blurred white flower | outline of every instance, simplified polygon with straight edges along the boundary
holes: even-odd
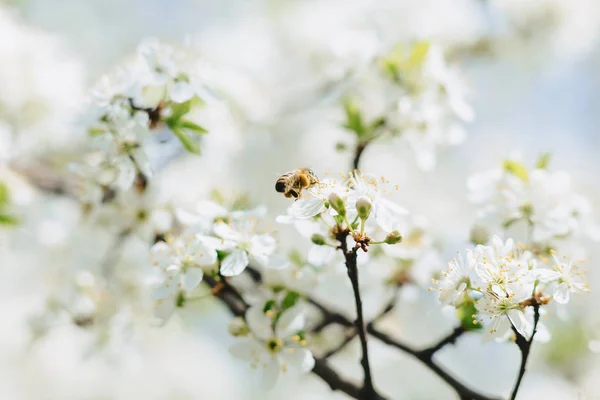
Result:
[[[228,224],[224,222],[217,222],[214,226],[213,230],[217,236],[224,240],[224,249],[228,250],[229,254],[222,260],[220,271],[223,276],[233,276],[241,274],[249,264],[250,260],[263,267],[278,269],[288,267],[288,261],[274,254],[276,247],[276,241],[270,234],[256,234],[258,219],[251,215],[244,215],[238,218],[232,218],[232,221]]]
[[[482,315],[481,321],[487,323],[487,329],[483,339],[488,340],[505,336],[513,325],[521,335],[527,338],[529,335],[530,325],[523,312],[520,303],[521,299],[492,292],[484,294],[484,297],[476,302],[476,308]]]
[[[475,267],[477,260],[473,252],[467,249],[465,258],[462,254],[458,253],[457,257],[448,263],[449,267],[442,275],[440,279],[433,282],[437,285],[440,292],[440,301],[447,304],[453,304],[459,299],[462,294],[471,289],[471,277]]]
[[[157,301],[156,306],[156,315],[163,320],[167,320],[176,307],[176,298],[180,292],[188,294],[200,284],[204,274],[203,267],[214,266],[217,260],[217,250],[195,235],[188,234],[183,236],[170,239],[166,242],[158,242],[151,249],[153,264],[159,269],[160,282],[155,288],[152,294],[153,299]]]
[[[517,221],[523,220],[532,226],[533,240],[539,242],[563,238],[574,235],[589,236],[596,240],[598,231],[597,225],[593,222],[592,211],[588,200],[573,191],[570,176],[564,172],[551,172],[544,168],[538,168],[528,171],[525,166],[515,161],[506,160],[503,167],[474,175],[468,180],[469,200],[480,207],[479,217],[494,216],[506,227]]]
[[[553,255],[554,264],[551,269],[545,268],[536,269],[535,274],[536,278],[542,283],[546,284],[545,290],[548,294],[552,295],[554,300],[561,304],[565,304],[569,302],[570,297],[570,293],[576,293],[589,292],[588,284],[585,280],[584,274],[569,258],[561,262],[557,256]]]
[[[291,308],[283,312],[276,321],[263,310],[263,306],[253,306],[246,311],[246,320],[250,330],[251,336],[240,340],[231,347],[230,351],[233,356],[249,363],[255,369],[260,369],[263,387],[267,389],[271,388],[275,385],[280,374],[292,370],[298,373],[305,373],[311,371],[314,365],[314,359],[310,351],[306,346],[306,341],[300,336],[305,324],[305,317],[298,307]]]

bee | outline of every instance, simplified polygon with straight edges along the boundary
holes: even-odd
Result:
[[[303,189],[308,189],[319,183],[319,180],[312,170],[307,168],[297,168],[297,169],[284,173],[277,179],[275,187],[276,191],[284,194],[284,196],[288,198],[293,197],[297,199],[301,197],[301,193]]]

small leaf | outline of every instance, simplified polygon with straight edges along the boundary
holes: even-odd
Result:
[[[471,300],[465,302],[460,306],[456,310],[457,316],[461,323],[461,325],[464,329],[469,331],[483,329],[480,323],[476,322],[476,316],[477,310],[473,301]]]
[[[416,69],[421,68],[425,61],[428,55],[430,47],[430,42],[426,41],[421,41],[413,43],[411,50],[411,55],[405,63],[405,68],[410,70],[411,69]]]
[[[282,310],[286,310],[293,307],[297,302],[300,297],[300,293],[293,291],[288,291],[286,295],[282,301]]]
[[[266,302],[263,308],[263,313],[267,313],[268,311],[276,309],[275,308],[275,302],[274,300],[270,300]]]
[[[200,154],[200,149],[199,145],[196,141],[189,137],[187,133],[183,132],[180,128],[176,127],[171,127],[172,132],[176,135],[186,150],[190,151],[192,153],[196,154]]]
[[[504,170],[508,172],[517,177],[525,182],[529,182],[529,177],[528,172],[526,167],[520,163],[512,160],[505,160],[503,164]]]
[[[551,155],[550,153],[546,153],[542,155],[541,155],[536,164],[536,168],[539,169],[547,169],[551,160]]]
[[[373,132],[379,128],[385,126],[385,125],[387,122],[385,117],[381,117],[376,119],[370,124],[370,131]]]
[[[228,252],[220,250],[216,250],[217,254],[217,257],[219,261],[222,261],[228,254]]]
[[[0,214],[0,225],[3,225],[14,226],[18,224],[18,219],[12,216],[4,214]]]
[[[186,298],[183,292],[181,291],[179,292],[178,292],[176,300],[176,307],[181,308],[183,308],[186,302]]]
[[[88,129],[88,134],[91,136],[96,136],[105,133],[106,131],[105,129],[98,127],[92,127]]]
[[[347,129],[356,133],[359,137],[364,135],[367,131],[363,122],[360,110],[356,104],[352,100],[348,99],[343,104],[346,115],[346,122],[343,126]]]
[[[519,218],[512,218],[507,220],[502,223],[503,228],[507,229],[513,225],[515,223],[521,219]]]
[[[5,183],[0,182],[0,207],[4,206],[9,203],[10,200],[8,187],[4,184]]]
[[[180,120],[176,127],[178,127],[183,129],[187,129],[195,133],[200,134],[204,134],[208,132],[206,129],[199,125],[191,121],[185,120]]]
[[[192,101],[188,99],[188,101],[181,103],[175,103],[171,105],[171,115],[167,120],[167,124],[169,124],[169,121],[177,122],[185,115],[190,111],[192,105]]]

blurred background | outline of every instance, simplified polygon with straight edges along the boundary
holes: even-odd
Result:
[[[363,63],[377,39],[396,41],[419,38],[437,41],[447,47],[451,63],[461,69],[477,119],[466,126],[468,137],[461,145],[440,149],[435,170],[420,171],[406,146],[375,142],[364,154],[362,170],[384,175],[401,186],[397,199],[406,208],[429,219],[429,228],[442,244],[444,260],[466,244],[475,213],[466,200],[465,181],[470,174],[498,166],[506,156],[517,154],[530,165],[543,153],[552,152],[552,168],[569,172],[578,191],[591,199],[595,210],[600,210],[600,133],[600,3],[593,0],[430,0],[416,1],[318,0],[87,0],[6,0],[0,3],[0,123],[18,131],[19,141],[0,135],[0,176],[10,187],[20,225],[0,232],[0,308],[3,322],[0,332],[0,398],[9,400],[200,399],[345,399],[313,376],[283,380],[268,394],[255,388],[248,371],[228,356],[227,313],[216,301],[197,302],[160,330],[140,320],[134,333],[101,355],[88,354],[89,336],[72,326],[58,327],[41,341],[32,342],[27,317],[38,310],[63,270],[99,264],[115,233],[82,223],[78,202],[41,189],[25,177],[36,162],[59,166],[78,157],[85,134],[74,118],[82,108],[84,94],[99,77],[131,54],[143,38],[154,37],[193,46],[215,70],[215,83],[227,92],[246,117],[242,122],[218,124],[204,139],[202,157],[178,153],[157,175],[157,191],[178,206],[190,208],[217,187],[227,191],[247,192],[252,202],[268,205],[271,218],[284,213],[288,203],[272,191],[274,181],[280,173],[308,164],[316,171],[342,172],[350,168],[350,151],[336,151],[336,143],[352,144],[352,137],[341,128],[342,112],[333,99],[345,69]],[[519,399],[600,399],[600,318],[596,306],[600,300],[600,250],[595,243],[586,243],[591,295],[576,297],[567,310],[556,309],[547,323],[554,335],[549,343],[536,344]],[[478,335],[467,334],[454,346],[437,355],[455,374],[483,391],[506,396],[515,377],[519,354],[514,344],[482,344]],[[454,395],[438,378],[406,356],[372,341],[376,384],[393,399],[452,399]],[[434,295],[417,302],[401,302],[395,315],[401,336],[418,345],[431,343],[453,325],[450,319],[443,317]],[[147,268],[147,251],[142,242],[127,244],[119,268]],[[350,377],[360,377],[358,345],[354,343],[332,361]],[[47,168],[47,172],[55,179],[61,168]],[[283,233],[280,238],[285,246],[291,241]]]

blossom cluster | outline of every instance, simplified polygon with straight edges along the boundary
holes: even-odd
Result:
[[[551,257],[535,254],[527,250],[524,245],[518,246],[511,238],[505,241],[494,235],[489,245],[479,245],[473,250],[467,250],[464,255],[460,254],[449,263],[449,268],[441,274],[439,279],[434,281],[442,302],[455,306],[463,317],[463,326],[476,327],[479,323],[487,327],[485,338],[504,338],[512,327],[524,337],[531,337],[532,315],[527,312],[533,307],[542,307],[554,299],[557,303],[564,304],[569,301],[571,293],[580,293],[589,291],[584,278],[584,271],[571,260],[566,258],[561,259],[553,252]]]
[[[197,111],[216,97],[206,85],[201,75],[202,69],[199,59],[193,56],[191,50],[176,47],[151,38],[140,44],[133,59],[109,75],[104,75],[92,90],[89,99],[89,106],[82,118],[91,139],[91,149],[80,164],[72,164],[71,168],[82,180],[81,198],[85,204],[94,205],[112,200],[116,192],[126,191],[135,186],[138,192],[144,192],[148,180],[153,174],[152,164],[148,152],[153,143],[169,141],[166,131],[174,135],[189,152],[199,153],[199,136],[208,131],[199,124]]]
[[[543,155],[530,170],[523,164],[515,160],[505,160],[500,167],[473,175],[467,182],[469,200],[478,207],[478,214],[481,219],[492,218],[495,229],[511,227],[513,224],[524,223],[531,229],[531,240],[541,245],[551,245],[562,239],[589,237],[596,239],[600,238],[600,230],[593,220],[592,208],[588,199],[575,192],[570,176],[564,171],[553,172],[549,168],[550,155]]]
[[[365,76],[359,76],[356,90],[350,90],[344,105],[346,117],[345,127],[356,134],[359,141],[366,142],[385,134],[394,137],[398,137],[409,145],[415,155],[418,166],[426,171],[432,169],[436,162],[436,150],[438,146],[455,145],[461,143],[467,136],[460,122],[471,122],[475,114],[466,101],[465,87],[456,71],[447,64],[441,46],[428,42],[399,43],[390,52],[375,59],[374,76],[372,71],[367,72]]]

